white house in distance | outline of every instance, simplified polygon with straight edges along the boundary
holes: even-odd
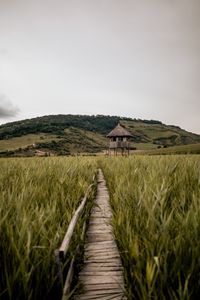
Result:
[[[118,150],[120,151],[122,155],[129,155],[130,145],[130,139],[132,136],[132,134],[123,126],[119,123],[118,124],[107,136],[109,139],[109,155],[111,155],[113,150],[115,156],[116,155],[118,154]]]

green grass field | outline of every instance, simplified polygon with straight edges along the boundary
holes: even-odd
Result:
[[[136,150],[152,150],[157,149],[158,145],[151,143],[134,143],[133,146],[134,148],[135,146]],[[134,154],[135,152],[135,150],[131,152]]]
[[[10,139],[6,140],[0,140],[0,151],[13,150],[15,150],[21,148],[25,148],[34,144],[44,142],[48,142],[53,140],[55,141],[59,139],[55,136],[57,135],[43,134],[29,134],[19,137],[14,137]]]
[[[0,249],[0,299],[14,299],[18,300],[39,299],[46,299],[51,290],[54,285],[56,277],[56,269],[53,254],[55,249],[59,247],[73,214],[78,206],[82,197],[91,181],[96,169],[96,163],[93,159],[83,158],[35,158],[33,159],[0,159],[1,168],[0,179],[0,234],[1,238]],[[80,238],[79,232],[77,232],[74,242],[70,251],[69,260],[75,246]]]
[[[147,151],[143,152],[143,154],[158,155],[181,154],[200,154],[200,144],[198,143],[199,144],[195,144],[183,145],[170,147],[166,148],[155,149],[154,148],[152,152],[151,149],[146,149],[144,150],[149,150],[151,151]]]
[[[125,275],[129,299],[180,299],[197,299],[200,292],[200,261],[199,257],[200,249],[199,237],[200,233],[200,156],[138,156],[129,158],[114,158],[101,161],[108,185],[111,197],[111,203],[114,211],[113,222],[114,230],[125,270]]]
[[[119,247],[124,268],[128,299],[183,300],[196,299],[200,293],[200,245],[199,241],[200,231],[200,155],[169,155],[161,156],[137,155],[128,157],[67,157],[0,159],[1,168],[0,177],[0,267],[1,271],[0,284],[0,299],[30,300],[45,299],[54,285],[56,274],[55,265],[53,257],[54,250],[60,245],[72,216],[98,167],[101,167],[105,175],[110,195],[113,212],[113,226],[116,239]],[[80,238],[81,223],[79,225],[75,240],[70,251],[71,254]]]

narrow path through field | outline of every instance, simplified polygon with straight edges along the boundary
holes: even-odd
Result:
[[[75,296],[75,300],[98,299],[108,300],[121,299],[126,300],[124,282],[121,262],[118,250],[113,233],[111,223],[112,214],[109,202],[109,197],[104,177],[102,172],[100,169],[98,177],[98,184],[97,195],[94,206],[91,213],[88,230],[87,229],[84,257],[84,265],[82,270],[79,275],[79,281],[83,289],[82,290],[81,294]]]

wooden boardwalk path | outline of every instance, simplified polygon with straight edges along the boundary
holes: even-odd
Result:
[[[112,230],[112,226],[110,225],[112,216],[111,208],[109,202],[109,197],[104,177],[100,169],[98,176],[98,182],[97,195],[94,206],[92,210],[86,235],[86,239],[84,255],[84,264],[79,276],[79,281],[83,289],[82,290],[81,294],[75,296],[76,300],[96,299],[109,300],[119,300],[121,299],[126,300],[124,282],[121,262],[118,250]]]

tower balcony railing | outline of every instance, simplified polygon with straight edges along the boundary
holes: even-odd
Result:
[[[121,148],[129,148],[130,144],[130,142],[126,141],[110,141],[109,146],[110,149]]]

